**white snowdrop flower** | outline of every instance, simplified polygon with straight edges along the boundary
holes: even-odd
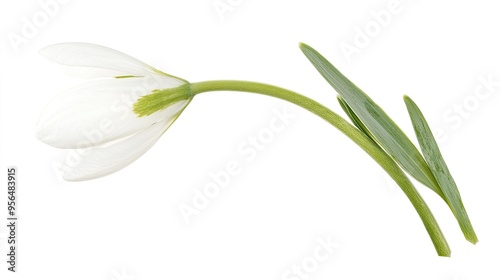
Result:
[[[78,149],[78,162],[64,167],[63,178],[70,181],[88,180],[104,176],[115,172],[130,164],[150,149],[160,137],[176,119],[193,98],[187,81],[162,72],[128,55],[106,47],[87,43],[60,43],[43,48],[40,53],[52,61],[78,70],[77,73],[93,72],[101,78],[88,81],[59,95],[48,104],[41,114],[37,127],[37,138],[45,143],[58,148],[69,149]],[[142,97],[146,100],[137,106],[136,101]]]

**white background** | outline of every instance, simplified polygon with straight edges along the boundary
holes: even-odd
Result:
[[[481,101],[474,95],[482,77],[500,81],[500,51],[498,5],[493,1],[438,1],[303,1],[198,0],[194,1],[60,1],[48,11],[42,5],[50,0],[1,2],[1,167],[5,183],[7,166],[17,165],[19,185],[18,273],[6,272],[6,226],[0,228],[0,279],[101,279],[105,280],[188,279],[431,279],[442,280],[499,279],[500,218],[498,171],[499,145],[500,87],[496,86]],[[92,42],[118,49],[167,72],[193,82],[214,79],[244,79],[270,83],[298,91],[340,112],[335,93],[302,55],[297,42],[310,43],[375,100],[415,140],[401,95],[408,94],[417,102],[434,130],[444,133],[439,144],[457,183],[480,241],[475,247],[464,239],[450,211],[434,193],[416,183],[440,223],[452,250],[452,258],[438,257],[417,214],[401,191],[389,180],[380,167],[346,137],[311,113],[279,100],[243,93],[221,92],[199,95],[151,150],[127,168],[105,178],[77,183],[61,181],[51,166],[65,157],[65,152],[43,144],[33,136],[37,119],[45,104],[59,92],[82,81],[65,76],[37,53],[40,48],[49,44],[70,41]],[[178,207],[191,204],[196,192],[212,181],[209,172],[221,172],[229,161],[238,161],[241,172],[187,224]],[[238,151],[239,146],[268,128],[277,111],[287,111],[295,117],[252,159]],[[329,239],[339,245],[326,260],[313,261],[319,239]],[[390,5],[398,7],[382,25],[374,17]],[[300,277],[287,273],[292,267],[305,265],[308,272]],[[39,26],[26,37],[21,33],[28,21]],[[347,57],[340,46],[350,44],[358,52]],[[0,194],[1,208],[6,208],[6,187]],[[13,35],[25,38],[18,46],[11,42]],[[368,27],[370,35],[360,42]]]

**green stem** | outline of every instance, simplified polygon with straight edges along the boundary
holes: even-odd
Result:
[[[414,207],[419,215],[430,237],[439,256],[450,256],[450,250],[445,238],[440,229],[433,215],[423,199],[405,174],[393,159],[378,146],[368,137],[344,119],[323,105],[307,97],[286,89],[271,85],[254,82],[229,80],[222,80],[218,81],[208,81],[195,83],[191,84],[191,93],[194,95],[204,92],[215,91],[233,91],[250,92],[275,97],[290,102],[303,108],[317,115],[338,129],[356,143],[376,161],[395,181],[399,185]]]

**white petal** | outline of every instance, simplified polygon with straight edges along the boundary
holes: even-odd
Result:
[[[87,43],[60,43],[45,47],[40,50],[40,54],[57,63],[68,66],[86,67],[110,70],[113,76],[124,76],[129,75],[144,76],[153,74],[156,71],[150,66],[141,61],[119,51],[99,45]]]
[[[112,144],[101,147],[92,147],[84,149],[78,151],[80,155],[78,163],[74,166],[67,166],[66,170],[62,170],[64,179],[70,181],[80,181],[93,179],[105,176],[120,170],[130,164],[141,156],[154,145],[163,133],[171,124],[175,119],[175,117],[165,121],[159,122],[150,126],[144,130],[128,138],[119,140]]]
[[[61,94],[49,103],[40,116],[37,127],[37,137],[42,141],[57,148],[78,148],[98,145],[134,134],[140,131],[154,123],[174,115],[185,107],[188,101],[182,101],[172,105],[149,116],[137,117],[133,111],[133,105],[139,97],[150,93],[155,89],[171,88],[170,80],[161,78],[155,77],[93,80]]]

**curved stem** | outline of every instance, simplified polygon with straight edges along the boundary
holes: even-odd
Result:
[[[254,82],[229,80],[219,80],[194,83],[191,84],[191,93],[194,95],[204,92],[215,91],[235,91],[250,92],[275,97],[290,102],[303,108],[317,115],[338,129],[352,140],[366,152],[391,176],[404,192],[418,213],[430,237],[439,256],[450,256],[450,250],[445,238],[438,225],[433,215],[423,199],[405,174],[393,159],[363,133],[337,114],[321,104],[307,97],[286,89],[271,85]]]

